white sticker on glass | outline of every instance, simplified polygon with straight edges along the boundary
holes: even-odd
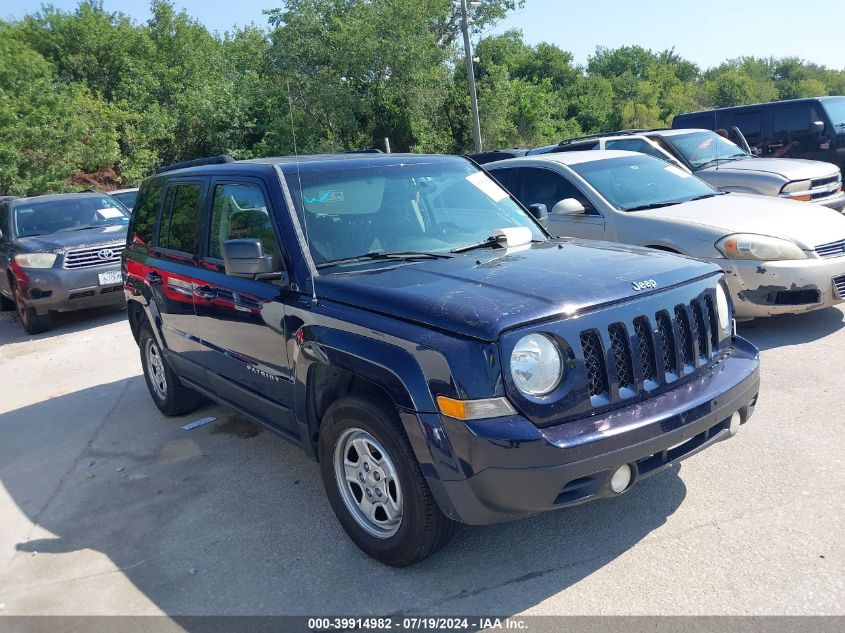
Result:
[[[97,212],[98,215],[105,219],[121,218],[125,215],[121,211],[115,208],[108,208],[99,209]]]
[[[504,199],[509,195],[483,172],[476,172],[466,177],[466,180],[475,186],[492,200],[497,203]]]
[[[663,168],[668,172],[686,179],[692,175],[679,168],[673,165],[669,165]]]

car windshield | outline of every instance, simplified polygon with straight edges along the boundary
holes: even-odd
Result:
[[[731,141],[712,131],[701,131],[678,135],[664,136],[664,140],[671,144],[693,168],[697,169],[727,161],[749,158],[749,154]]]
[[[128,225],[129,217],[122,204],[110,196],[87,196],[80,195],[44,200],[35,199],[22,201],[14,206],[14,220],[15,234],[19,237],[25,237],[107,226]]]
[[[545,240],[546,236],[533,219],[494,181],[467,161],[459,158],[438,160],[429,163],[405,162],[398,158],[395,163],[331,168],[313,163],[301,163],[299,172],[295,166],[285,170],[297,212],[304,225],[313,259],[318,266],[356,258],[371,262],[376,254],[394,253],[424,256],[450,255],[453,250],[485,242],[496,229],[522,227],[529,229],[533,240]],[[301,178],[301,190],[296,179]]]
[[[660,207],[717,195],[721,193],[696,177],[672,165],[668,165],[663,161],[644,155],[627,156],[572,164],[570,167],[585,180],[616,208],[625,211],[634,211]]]
[[[117,193],[113,193],[112,197],[117,198],[116,199],[129,209],[133,208],[138,195],[138,191],[132,191]]]
[[[845,128],[845,98],[838,99],[823,100],[822,103],[833,125],[837,127],[839,131],[843,131],[842,128]]]

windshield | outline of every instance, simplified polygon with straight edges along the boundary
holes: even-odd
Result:
[[[498,228],[528,227],[534,240],[545,240],[545,235],[530,216],[494,181],[465,160],[458,158],[427,163],[405,163],[329,168],[306,163],[301,165],[301,196],[297,181],[296,167],[287,168],[286,175],[297,211],[304,225],[313,259],[317,265],[378,253],[427,253],[442,254],[486,240]]]
[[[130,218],[119,202],[110,196],[69,196],[57,199],[24,201],[14,206],[14,220],[15,234],[19,237],[25,237],[107,226],[127,225]]]
[[[845,127],[845,98],[838,99],[824,100],[821,102],[831,121],[838,131],[842,132]]]
[[[671,144],[693,168],[697,169],[721,162],[751,157],[743,149],[727,139],[712,131],[701,131],[687,134],[664,136],[664,140]]]
[[[570,168],[583,178],[609,202],[618,209],[625,211],[632,211],[669,205],[712,196],[720,193],[709,185],[687,172],[665,162],[645,155],[635,156],[622,157],[571,164]]]

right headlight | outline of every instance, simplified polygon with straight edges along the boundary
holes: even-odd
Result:
[[[563,377],[563,361],[561,351],[551,338],[545,335],[532,333],[521,338],[515,346],[511,354],[510,363],[510,370],[514,383],[521,392],[531,396],[540,396],[548,394],[556,388]]]
[[[723,331],[727,331],[731,324],[731,318],[730,305],[722,283],[718,283],[716,287],[716,301],[719,324]]]
[[[806,259],[807,255],[798,245],[789,240],[762,235],[752,234],[734,234],[723,237],[714,245],[727,259],[769,261]]]
[[[15,262],[23,268],[41,269],[52,268],[57,258],[56,254],[48,253],[23,253],[15,256]]]

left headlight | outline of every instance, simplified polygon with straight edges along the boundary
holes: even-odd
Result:
[[[520,339],[515,346],[511,354],[510,365],[511,374],[515,384],[520,391],[531,396],[540,396],[548,394],[557,387],[563,377],[563,361],[561,353],[557,345],[548,336],[541,334],[528,334]]]
[[[24,268],[42,269],[51,268],[54,264],[57,257],[55,254],[47,253],[27,253],[16,255],[14,259],[17,264]]]
[[[762,235],[750,234],[733,234],[722,238],[714,246],[728,259],[769,261],[784,260],[795,260],[808,258],[806,254],[794,241]]]

